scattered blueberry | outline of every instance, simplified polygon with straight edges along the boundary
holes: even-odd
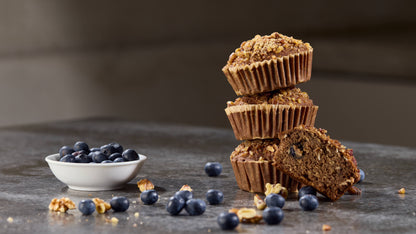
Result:
[[[88,163],[92,161],[92,158],[85,154],[80,154],[76,156],[75,157],[75,162],[78,163]]]
[[[181,190],[183,191],[178,191],[173,195],[176,197],[180,197],[185,200],[185,202],[193,198],[193,193],[191,191],[185,190]]]
[[[308,194],[316,196],[317,194],[316,190],[311,186],[305,186],[301,188],[298,193],[298,198],[300,198],[305,195]]]
[[[224,212],[220,214],[217,219],[217,222],[221,229],[226,230],[231,230],[235,229],[238,225],[239,224],[239,220],[238,216],[234,213],[233,213]]]
[[[70,154],[69,154],[67,155],[66,155],[59,160],[59,161],[64,162],[71,162],[71,163],[75,162],[75,156],[74,156]]]
[[[68,146],[64,146],[60,148],[59,152],[60,158],[61,158],[69,154],[71,154],[76,151],[71,147]]]
[[[104,145],[100,147],[100,149],[101,153],[105,154],[108,158],[111,154],[116,153],[116,151],[114,147],[112,145],[108,144],[106,145]]]
[[[280,194],[270,193],[265,199],[265,200],[267,207],[276,207],[283,208],[283,207],[285,203],[285,199]]]
[[[191,199],[186,202],[185,210],[189,213],[188,214],[192,216],[201,215],[205,212],[206,207],[206,203],[202,200],[200,199]]]
[[[223,200],[224,196],[222,192],[218,190],[210,189],[206,194],[206,198],[209,204],[212,205],[220,204]]]
[[[94,147],[96,148],[92,148],[91,147],[90,152],[94,152],[102,150],[99,148]]]
[[[95,203],[91,200],[90,199],[86,200],[81,200],[79,203],[78,208],[80,212],[84,215],[91,215],[96,209]]]
[[[180,197],[177,197],[173,196],[173,198],[172,196],[166,206],[166,210],[167,210],[169,214],[174,215],[176,215],[180,213],[185,206],[185,204],[186,204],[184,199]]]
[[[283,220],[284,216],[284,214],[281,208],[277,207],[267,207],[263,212],[263,219],[267,224],[272,225],[278,224]]]
[[[358,182],[356,183],[358,183],[362,182],[365,178],[365,172],[361,169],[359,169],[360,174],[360,178]]]
[[[113,146],[116,152],[121,154],[123,151],[123,147],[118,143],[113,142],[113,143],[108,144],[112,146]]]
[[[113,163],[113,161],[109,160],[105,160],[100,163]]]
[[[94,152],[92,155],[92,160],[97,163],[101,163],[101,162],[106,160],[108,159],[106,155],[100,152]]]
[[[113,161],[117,158],[122,158],[122,155],[119,153],[115,153],[111,154],[108,158],[108,159]]]
[[[145,205],[150,205],[156,203],[159,197],[157,192],[154,190],[147,190],[143,192],[142,192],[140,196],[140,197],[142,201]]]
[[[79,141],[75,143],[73,148],[75,151],[79,151],[84,150],[86,153],[87,154],[90,152],[89,147],[85,142]]]
[[[301,207],[304,211],[311,211],[315,210],[318,206],[318,200],[316,196],[310,194],[306,194],[299,199],[299,203]]]
[[[128,150],[125,150],[122,154],[123,159],[126,161],[131,161],[138,160],[139,158],[139,156],[136,151],[131,149],[126,149]]]
[[[111,208],[116,212],[122,212],[126,211],[129,207],[129,200],[125,197],[122,196],[118,197],[113,197],[110,202]]]
[[[211,177],[220,175],[222,171],[222,165],[218,162],[208,162],[207,164],[206,162],[205,168],[204,168],[207,175]]]
[[[116,158],[113,162],[115,163],[124,162],[126,161],[122,158]]]

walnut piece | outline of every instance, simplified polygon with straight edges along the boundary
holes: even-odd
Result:
[[[241,208],[236,213],[241,223],[250,223],[254,224],[258,223],[262,220],[262,216],[257,214],[256,210],[252,208]]]
[[[93,198],[92,200],[94,203],[96,207],[96,211],[100,214],[102,214],[111,209],[111,205],[103,200],[99,198]]]
[[[282,196],[286,199],[288,197],[288,193],[287,189],[280,184],[281,183],[274,184],[266,183],[265,187],[266,187],[265,195],[267,196],[268,195],[272,193],[279,194]]]
[[[138,187],[141,192],[143,192],[147,190],[151,190],[154,189],[154,184],[150,181],[147,179],[141,179],[141,180],[137,182]]]
[[[69,209],[75,209],[76,207],[73,201],[72,201],[68,198],[63,197],[60,199],[54,198],[52,199],[50,204],[49,205],[49,210],[57,212],[65,212]]]
[[[401,194],[405,194],[405,188],[402,188],[398,190],[398,193]]]
[[[182,186],[180,190],[181,191],[186,190],[192,192],[193,191],[189,185],[186,184]]]
[[[260,197],[257,193],[254,197],[254,203],[257,208],[257,209],[262,210],[264,210],[266,208],[266,204],[264,200],[260,198]]]

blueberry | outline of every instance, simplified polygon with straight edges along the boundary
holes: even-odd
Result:
[[[64,146],[60,148],[59,152],[60,158],[61,158],[69,154],[71,154],[76,151],[71,147],[68,146]]]
[[[113,162],[115,163],[124,162],[126,161],[122,158],[116,158]]]
[[[222,170],[222,165],[218,162],[208,162],[207,164],[206,162],[205,168],[204,168],[207,175],[211,177],[220,175]]]
[[[283,220],[284,216],[284,214],[281,208],[277,207],[267,207],[263,212],[263,219],[267,224],[272,225],[278,224]]]
[[[92,153],[92,160],[97,163],[101,163],[101,162],[106,160],[108,159],[106,155],[100,152],[96,152]]]
[[[276,207],[283,208],[283,207],[285,203],[285,199],[280,194],[270,193],[265,199],[265,200],[267,207]]]
[[[76,151],[72,153],[73,156],[77,156],[81,154],[89,155],[87,154],[90,154],[86,152],[88,151],[82,150],[78,151]]]
[[[126,161],[131,161],[138,160],[139,158],[139,156],[136,151],[135,151],[131,149],[126,149],[128,150],[125,150],[122,154],[123,159]]]
[[[206,207],[206,203],[202,200],[200,199],[191,199],[186,202],[185,210],[189,213],[188,214],[192,216],[201,215],[205,212]]]
[[[358,182],[356,183],[358,183],[362,182],[365,178],[365,172],[361,169],[359,169],[360,174],[360,178]]]
[[[76,156],[75,157],[75,162],[78,163],[88,163],[92,161],[92,158],[85,154],[80,154]]]
[[[118,197],[113,197],[110,201],[111,208],[116,212],[122,212],[126,211],[129,207],[129,200],[125,197],[122,196]]]
[[[76,141],[78,142],[75,142],[74,146],[74,150],[77,151],[84,150],[88,155],[90,152],[90,148],[87,144],[87,143],[80,141]]]
[[[220,214],[217,219],[217,222],[221,229],[226,230],[231,230],[235,229],[238,225],[239,224],[239,220],[238,216],[234,213],[233,213],[224,212]]]
[[[108,145],[104,145],[100,147],[100,149],[101,153],[105,154],[108,158],[111,154],[115,153],[116,153],[116,152],[115,148],[111,145],[107,144]]]
[[[310,194],[306,194],[299,199],[299,203],[301,207],[304,211],[311,211],[315,210],[318,206],[318,200],[316,196]]]
[[[210,189],[206,194],[206,198],[209,204],[212,205],[220,204],[223,200],[224,197],[222,192],[218,190]]]
[[[180,213],[185,206],[185,204],[186,204],[184,199],[180,197],[177,197],[173,196],[173,198],[172,196],[166,206],[166,210],[167,210],[169,214],[174,215],[176,215]]]
[[[75,161],[75,157],[73,155],[69,154],[67,155],[66,155],[59,160],[59,161],[64,162],[69,162],[74,163]]]
[[[179,197],[185,200],[185,202],[193,198],[193,193],[191,191],[185,190],[181,190],[183,191],[177,191],[174,195],[175,197]]]
[[[108,159],[113,161],[117,158],[122,158],[122,155],[119,153],[115,153],[111,154],[108,158]]]
[[[301,188],[298,193],[298,198],[300,198],[305,195],[308,194],[316,196],[317,194],[316,190],[311,186],[305,186]]]
[[[113,163],[113,161],[109,160],[105,160],[100,163],[106,164],[104,163]]]
[[[157,192],[154,190],[147,190],[143,192],[142,192],[140,196],[140,197],[142,201],[145,205],[150,205],[156,203],[159,197]]]
[[[80,212],[84,215],[91,215],[96,209],[95,203],[91,200],[90,199],[86,200],[81,200],[79,203],[78,208]]]
[[[92,148],[91,147],[90,152],[94,152],[102,150],[99,148],[94,147],[96,148]]]
[[[113,146],[116,152],[121,154],[123,151],[123,147],[118,143],[114,142],[109,144],[109,145]]]

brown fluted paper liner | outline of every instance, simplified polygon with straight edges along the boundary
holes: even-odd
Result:
[[[311,79],[312,64],[313,48],[309,51],[293,55],[284,56],[279,58],[255,63],[249,65],[239,66],[230,66],[228,65],[224,66],[222,70],[227,78],[228,81],[237,95],[250,95],[258,93],[268,92],[283,88],[295,86],[297,84],[305,82]]]
[[[276,169],[272,164],[272,162],[266,161],[258,162],[260,161],[238,161],[231,159],[231,162],[237,183],[240,189],[245,191],[254,192],[264,193],[266,189],[265,186],[266,183],[274,184],[279,183],[284,187],[287,188],[289,193],[297,192],[301,187],[303,185],[282,172]]]
[[[318,106],[295,106],[271,104],[259,104],[257,105],[240,105],[227,107],[225,110],[237,140],[261,139],[278,138],[279,133],[289,130],[301,125],[308,126],[314,126],[315,121],[318,109]]]

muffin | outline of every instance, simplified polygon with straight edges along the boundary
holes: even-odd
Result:
[[[245,141],[238,145],[232,153],[230,159],[238,186],[242,190],[252,192],[257,192],[264,193],[267,189],[265,187],[266,183],[274,184],[279,183],[288,189],[288,192],[296,192],[301,188],[302,184],[292,179],[292,178],[278,170],[272,165],[273,161],[274,153],[277,152],[279,145],[279,139],[272,139],[270,140],[257,140]]]
[[[334,201],[338,199],[359,180],[360,176],[356,161],[353,155],[353,151],[347,148],[338,141],[330,138],[325,130],[312,127],[305,127],[301,126],[280,135],[280,144],[273,158],[273,165],[279,170],[285,173],[300,182],[313,187],[322,194]]]
[[[288,88],[277,91],[240,97],[233,102],[231,101],[227,102],[227,107],[225,111],[232,127],[237,140],[278,138],[278,133],[292,129],[297,126],[301,125],[310,126],[314,126],[316,115],[318,110],[318,106],[313,105],[313,101],[309,98],[307,93],[302,91],[298,88]]]
[[[227,63],[222,69],[228,81],[237,95],[250,95],[264,92],[268,92],[288,87],[292,87],[298,84],[310,80],[312,67],[312,61],[313,49],[309,43],[305,43],[299,40],[277,33],[265,36],[256,35],[253,39],[244,42],[231,54]]]

